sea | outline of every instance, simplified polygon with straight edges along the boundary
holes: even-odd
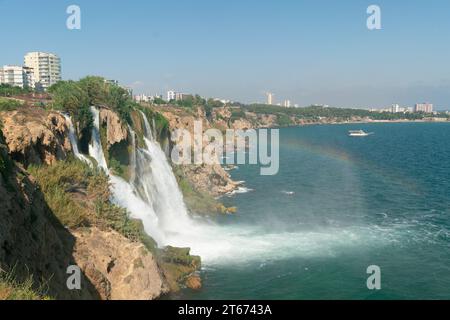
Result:
[[[217,227],[217,239],[204,257],[202,270],[203,288],[199,291],[184,290],[174,298],[197,299],[350,299],[354,300],[405,299],[450,299],[450,123],[378,123],[372,124],[320,125],[280,129],[280,170],[276,176],[261,176],[259,166],[241,166],[231,173],[234,180],[245,181],[245,188],[241,192],[221,199],[228,206],[235,206],[239,209],[235,215],[219,216],[212,221]],[[368,286],[370,266],[378,267],[379,289]],[[361,129],[374,134],[367,137],[348,137],[348,131]]]

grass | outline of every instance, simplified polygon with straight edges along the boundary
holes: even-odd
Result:
[[[51,298],[45,294],[44,286],[40,286],[36,290],[34,280],[32,276],[27,277],[24,281],[18,281],[16,278],[13,270],[9,272],[1,271],[0,269],[0,300],[51,300]]]
[[[156,244],[154,240],[145,233],[141,222],[130,218],[126,209],[114,205],[110,201],[109,179],[102,170],[90,168],[86,163],[73,159],[61,161],[52,166],[30,166],[29,171],[36,180],[45,197],[46,201],[54,214],[63,225],[71,229],[94,226],[101,228],[110,228],[120,233],[130,240],[143,243],[151,252],[155,250]]]
[[[12,111],[16,110],[23,105],[23,103],[17,100],[2,98],[0,98],[0,111]]]

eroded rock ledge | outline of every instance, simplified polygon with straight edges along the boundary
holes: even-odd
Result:
[[[106,125],[107,131],[106,130],[107,135],[106,139],[108,151],[115,143],[120,143],[128,139],[128,132],[127,128],[123,124],[119,116],[114,112],[106,108],[100,108],[100,125]]]
[[[8,112],[3,112],[0,114],[3,124],[3,131],[10,154],[13,159],[27,166],[31,164],[46,164],[51,165],[57,161],[66,159],[68,153],[72,150],[70,142],[68,138],[68,131],[64,117],[58,113],[54,112],[50,112],[37,108],[21,108],[20,110]]]
[[[132,242],[115,231],[102,231],[97,228],[92,228],[73,232],[74,236],[77,238],[73,254],[75,260],[98,291],[102,299],[107,300],[153,300],[168,292],[169,288],[161,272],[153,255],[147,250],[143,244]]]

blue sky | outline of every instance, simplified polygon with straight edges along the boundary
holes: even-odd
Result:
[[[137,93],[162,93],[169,89],[247,102],[264,101],[264,92],[273,91],[278,102],[287,99],[302,106],[314,103],[354,107],[362,106],[379,107],[396,103],[411,105],[417,102],[429,101],[442,108],[450,108],[450,0],[417,1],[395,0],[386,1],[342,0],[154,0],[150,1],[64,0],[0,0],[0,33],[1,37],[0,64],[20,64],[26,51],[45,51],[57,53],[62,58],[64,79],[76,79],[91,74],[119,80],[122,84],[132,86]],[[82,30],[73,31],[66,29],[66,7],[72,4],[80,5],[82,14]],[[382,30],[370,31],[366,28],[366,8],[372,4],[380,5],[382,12]]]

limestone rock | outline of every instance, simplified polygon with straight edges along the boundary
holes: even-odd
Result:
[[[200,191],[205,192],[215,197],[229,193],[237,189],[239,184],[231,179],[231,177],[220,164],[210,165],[203,164],[205,165],[183,165],[182,168],[183,174],[196,189]],[[192,134],[194,131],[194,121],[202,121],[203,131],[205,131],[213,127],[209,120],[204,117],[200,117],[197,111],[197,116],[182,111],[181,109],[171,108],[162,112],[165,118],[169,121],[170,129],[172,131],[179,129],[180,130],[186,130]],[[221,115],[225,120],[227,116],[231,116],[231,112],[229,110],[225,110]],[[204,147],[208,145],[208,141],[203,141],[203,145]],[[221,124],[226,125],[226,121]],[[219,127],[216,124],[214,127]]]
[[[202,284],[200,276],[196,274],[193,274],[186,279],[186,286],[191,289],[195,290],[199,290],[202,288]]]
[[[128,130],[123,124],[119,116],[114,112],[110,110],[105,108],[100,108],[100,123],[107,126],[107,146],[108,150],[115,144],[124,141],[128,140]]]
[[[167,285],[154,257],[142,244],[133,242],[127,239],[115,231],[104,231],[97,228],[93,228],[88,230],[78,230],[73,233],[76,238],[76,243],[74,253],[74,257],[78,264],[95,287],[103,299],[120,300],[152,300],[158,298],[163,294],[168,292]]]
[[[0,169],[0,269],[9,271],[14,267],[14,273],[20,282],[32,275],[36,285],[42,280],[48,290],[47,294],[57,299],[97,299],[98,295],[87,279],[83,278],[84,286],[82,291],[69,291],[66,285],[67,276],[66,271],[68,267],[75,264],[72,255],[72,249],[74,242],[74,237],[56,219],[45,201],[45,197],[27,172],[10,161],[7,148],[0,133],[0,162],[3,164]]]
[[[16,111],[4,112],[0,114],[3,124],[3,132],[11,155],[13,159],[22,163],[26,166],[33,164],[46,164],[50,165],[54,163],[58,160],[64,160],[72,149],[68,135],[68,131],[64,117],[58,113],[54,112],[48,112],[38,108],[26,107]]]

